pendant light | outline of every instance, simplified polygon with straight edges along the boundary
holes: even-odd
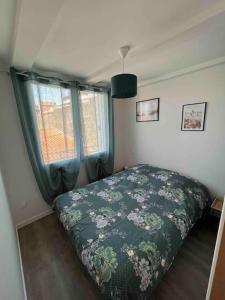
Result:
[[[123,73],[121,74],[116,75],[111,78],[111,94],[112,98],[128,98],[135,97],[137,94],[137,76],[133,74],[124,73],[124,60],[130,48],[129,46],[124,46],[119,49],[119,53],[122,59],[122,67]]]

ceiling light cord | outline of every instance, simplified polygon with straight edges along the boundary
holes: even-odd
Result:
[[[124,73],[125,65],[124,61],[126,56],[127,56],[128,52],[129,52],[130,48],[129,46],[124,46],[120,48],[119,51],[118,50],[120,56],[122,60],[122,73]]]

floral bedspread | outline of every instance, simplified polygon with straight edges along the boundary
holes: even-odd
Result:
[[[175,172],[146,165],[137,165],[100,181],[93,183],[60,196],[55,201],[56,210],[63,225],[69,234],[76,252],[88,272],[100,288],[104,299],[144,299],[157,285],[170,266],[180,246],[191,228],[202,215],[204,209],[209,205],[211,200],[207,189],[200,183]]]

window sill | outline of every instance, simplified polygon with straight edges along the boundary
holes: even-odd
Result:
[[[56,164],[60,165],[61,164],[65,163],[65,162],[78,159],[78,157],[73,157],[75,158],[68,159],[57,161],[46,163],[42,161],[42,165],[44,166],[48,166]],[[87,155],[81,155],[80,161],[86,161],[84,160],[92,157],[93,157],[97,155],[102,155],[106,152],[97,152]]]
[[[97,155],[102,155],[106,152],[96,152],[88,155],[84,155],[81,157],[81,161],[85,161],[83,160],[93,157]]]

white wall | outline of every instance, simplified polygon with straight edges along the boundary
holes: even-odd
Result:
[[[198,179],[208,186],[213,195],[217,195],[222,197],[225,193],[225,65],[220,65],[176,78],[143,87],[139,89],[138,99],[124,100],[124,127],[123,138],[125,150],[125,163],[129,165],[144,162],[154,165],[178,171]],[[206,116],[205,131],[201,132],[181,132],[182,104],[206,101],[208,104]],[[159,122],[154,122],[136,123],[135,118],[135,106],[136,100],[142,100],[154,98],[155,97],[160,97],[160,118]]]
[[[43,200],[35,180],[28,156],[21,128],[14,95],[10,78],[6,72],[0,72],[0,154],[0,163],[2,170],[2,172],[12,209],[13,218],[16,225],[26,223],[26,221],[40,215],[44,215],[49,212],[50,208]],[[115,103],[114,111],[115,109],[115,136],[117,137],[115,141],[115,170],[120,169],[123,165],[123,155],[121,125],[123,119],[121,115],[123,112],[120,108],[120,101]],[[79,186],[86,184],[87,180],[83,166],[82,165],[77,184]]]
[[[122,100],[114,100],[114,132],[115,140],[114,138],[115,146],[115,150],[114,169],[116,170],[120,170],[125,166],[124,161],[124,155],[125,155],[123,138],[124,138],[123,134],[124,126],[124,101]]]
[[[225,192],[225,128],[224,124],[225,104],[225,65],[218,66],[140,88],[138,99],[114,100],[115,151],[115,170],[119,169],[126,165],[143,162],[183,172],[200,180],[208,186],[214,195],[222,196]],[[0,163],[6,188],[11,204],[14,222],[18,225],[33,217],[47,213],[49,208],[42,198],[35,180],[25,146],[10,78],[6,72],[0,72],[0,102],[1,106],[0,113]],[[208,102],[205,132],[181,132],[180,128],[181,124],[182,104],[202,101]],[[136,123],[135,118],[135,104],[136,100],[160,97],[160,122]],[[88,183],[82,166],[77,186]]]
[[[7,73],[0,72],[0,102],[1,106],[0,113],[0,139],[1,143],[0,148],[0,163],[7,193],[11,204],[12,213],[15,224],[18,224],[29,218],[49,210],[49,208],[42,199],[33,174],[28,156],[21,128],[15,100],[12,88],[11,80]]]
[[[11,299],[16,300],[23,300],[25,299],[23,282],[23,278],[21,272],[18,245],[16,237],[15,230],[6,196],[1,174],[0,170],[0,229],[0,268],[1,272],[0,281],[0,300],[9,300]]]

